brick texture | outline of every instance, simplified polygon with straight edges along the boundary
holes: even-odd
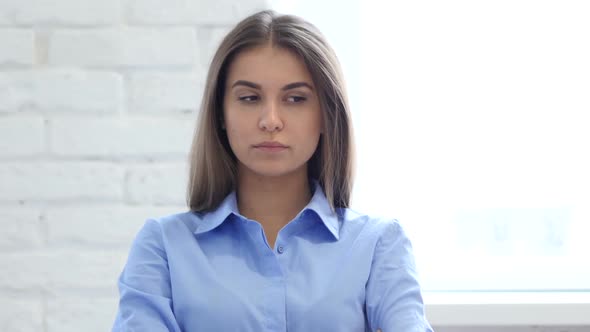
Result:
[[[57,30],[50,39],[49,54],[49,63],[53,65],[69,65],[99,67],[141,67],[174,66],[190,66],[195,63],[197,54],[196,45],[196,33],[194,29],[188,28],[110,28],[94,30]]]
[[[2,47],[0,50],[0,66],[9,64],[22,65],[32,65],[34,62],[34,35],[32,31],[27,29],[0,29],[0,44]]]
[[[0,132],[6,137],[10,137],[11,139],[0,140],[0,157],[17,156],[32,156],[44,154],[45,149],[45,128],[43,118],[36,116],[29,116],[25,117],[0,117]]]
[[[130,0],[126,8],[126,14],[129,21],[136,24],[201,24],[208,25],[233,24],[241,18],[260,10],[267,8],[267,1],[255,0],[244,1],[222,0],[213,1],[207,0]]]
[[[147,219],[186,211],[187,158],[194,131],[208,64],[221,39],[237,21],[255,11],[269,7],[265,0],[0,0],[0,331],[27,332],[109,331],[112,325],[118,304],[117,280],[126,260],[130,244]]]
[[[153,73],[139,73],[131,76],[128,83],[129,101],[129,111],[135,113],[169,113],[173,112],[184,113],[196,113],[198,107],[201,101],[204,77],[200,73],[178,73],[157,72]]]
[[[182,205],[185,201],[185,196],[186,186],[188,179],[188,169],[186,164],[161,164],[160,165],[138,166],[129,169],[126,178],[126,196],[128,203],[133,204],[177,205]]]
[[[0,301],[0,309],[0,331],[23,332],[34,332],[43,331],[43,318],[44,316],[43,303],[41,299],[35,300],[7,299],[3,297]]]
[[[2,0],[0,7],[0,24],[23,25],[61,25],[90,26],[111,24],[115,24],[121,21],[122,13],[121,0],[103,0],[99,1],[91,0]]]
[[[56,118],[49,123],[50,131],[51,152],[61,156],[84,156],[101,158],[124,157],[128,156],[135,157],[155,158],[159,157],[178,158],[184,158],[188,153],[191,140],[196,120],[191,117],[165,118],[144,117],[114,118],[93,118],[88,121],[79,118],[71,117],[69,118]],[[173,128],[173,130],[161,130],[161,128]]]
[[[2,229],[2,235],[0,238],[0,251],[4,252],[37,249],[43,247],[45,242],[45,238],[43,221],[43,217],[40,209],[25,207],[14,207],[12,208],[3,208],[0,212],[0,229]]]
[[[24,161],[20,162],[10,162],[0,163],[0,183],[2,183],[2,190],[0,190],[0,202],[24,202],[31,201],[35,202],[42,201],[56,202],[63,201],[85,201],[89,200],[108,201],[120,201],[123,196],[123,189],[124,171],[122,167],[110,163],[100,162],[48,162],[34,163]]]
[[[70,297],[61,298],[49,299],[47,307],[48,316],[47,327],[47,332],[80,332],[80,326],[85,326],[84,332],[99,332],[110,331],[115,317],[118,303],[116,297],[104,298]],[[96,322],[92,324],[88,324],[89,321]]]
[[[77,70],[71,69],[52,69],[17,71],[0,71],[0,112],[12,113],[22,111],[50,112],[103,113],[110,113],[119,112],[123,104],[123,80],[121,74],[110,72]]]

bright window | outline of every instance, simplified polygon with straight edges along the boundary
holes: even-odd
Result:
[[[398,217],[413,239],[424,288],[428,290],[590,290],[590,60],[590,3],[583,1],[534,1],[528,0],[492,1],[374,1],[320,2],[307,1],[274,1],[278,10],[293,12],[307,18],[325,32],[343,62],[352,102],[358,152],[357,178],[353,205],[359,211]]]

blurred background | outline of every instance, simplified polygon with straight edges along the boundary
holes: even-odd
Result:
[[[413,239],[430,321],[440,332],[590,332],[590,158],[590,5],[585,1],[383,1],[233,0],[0,0],[0,331],[110,331],[119,299],[116,284],[132,239],[147,218],[184,211],[187,157],[208,63],[220,39],[239,19],[267,7],[302,16],[321,28],[342,61],[350,96],[358,149],[357,174],[352,207],[365,213],[397,217]]]

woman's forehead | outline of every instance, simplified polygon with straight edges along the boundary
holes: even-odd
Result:
[[[227,81],[230,86],[237,80],[245,80],[257,83],[261,86],[279,84],[288,84],[297,81],[308,82],[311,86],[312,82],[312,77],[302,59],[293,52],[284,48],[269,45],[265,45],[244,50],[238,53],[230,64],[228,70],[228,79]]]

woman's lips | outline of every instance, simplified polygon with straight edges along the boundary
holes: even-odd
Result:
[[[254,148],[261,151],[270,152],[279,152],[287,149],[288,147],[287,146],[277,142],[262,142],[262,143],[254,145]]]

